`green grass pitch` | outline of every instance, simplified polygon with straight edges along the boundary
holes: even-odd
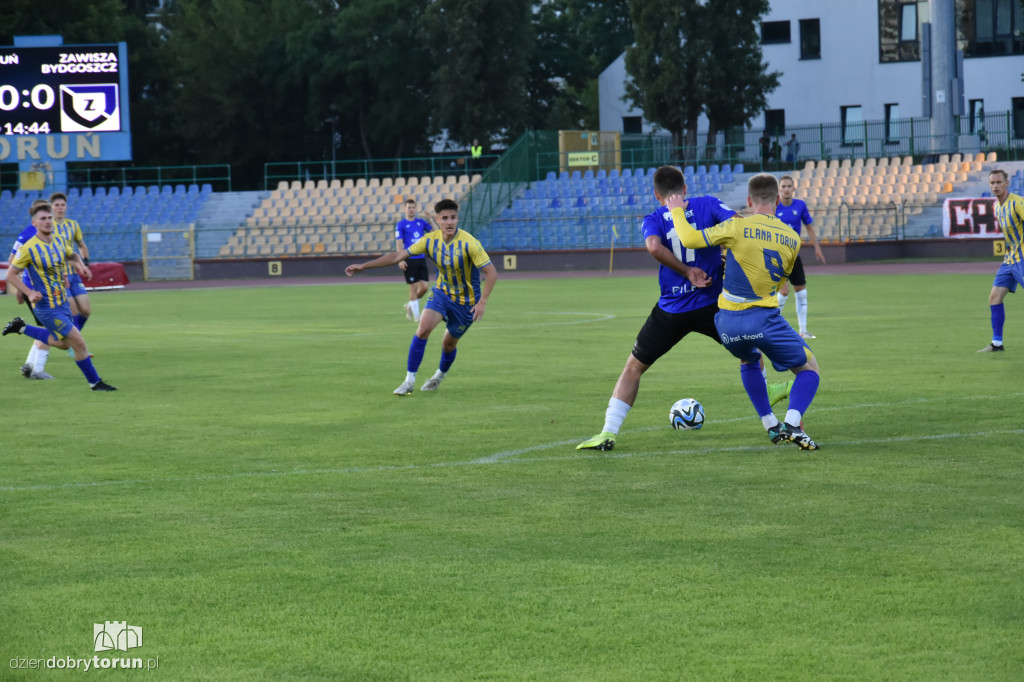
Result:
[[[464,337],[455,366],[438,392],[395,398],[414,326],[404,318],[405,284],[364,279],[344,285],[96,293],[85,334],[100,374],[120,391],[94,395],[64,352],[54,351],[47,368],[56,381],[30,382],[18,376],[30,342],[22,337],[0,339],[5,431],[0,481],[0,680],[67,679],[71,671],[18,668],[18,659],[133,657],[159,660],[155,671],[120,675],[173,680],[1023,680],[1024,667],[1024,300],[1007,297],[1006,353],[976,354],[989,341],[988,275],[835,275],[810,278],[810,326],[823,380],[804,427],[823,448],[814,454],[770,444],[742,389],[737,362],[709,338],[687,338],[648,372],[613,453],[577,452],[574,444],[600,430],[608,396],[658,291],[655,275],[499,281],[484,318]],[[143,647],[125,652],[93,652],[93,623],[124,621],[144,629]],[[708,418],[702,431],[677,433],[668,426],[668,407],[683,396],[701,400]],[[416,387],[437,368],[439,332],[430,341]],[[25,310],[4,297],[5,320]]]

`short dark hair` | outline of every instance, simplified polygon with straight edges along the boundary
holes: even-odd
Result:
[[[34,217],[37,213],[44,211],[52,213],[52,208],[49,202],[43,199],[39,199],[34,201],[29,210],[30,217]]]
[[[783,181],[787,180],[791,181],[795,186],[795,181],[793,177],[789,175],[783,175],[778,179],[779,185]]]
[[[411,204],[415,204],[417,203],[415,199],[413,198],[409,198],[405,200],[404,204],[407,205],[411,203]]]
[[[458,212],[459,208],[459,204],[451,199],[442,199],[436,203],[434,209],[436,214],[440,214],[442,211],[451,210]]]
[[[63,200],[67,203],[67,196],[62,192],[55,192],[50,195],[49,200],[51,204],[58,200]]]
[[[673,194],[681,194],[686,189],[684,174],[677,167],[671,166],[662,166],[655,171],[653,178],[653,185],[656,192],[663,197],[667,197]]]
[[[1008,180],[1008,174],[1004,170],[1000,169],[995,169],[990,171],[988,175],[990,176],[994,174],[1000,174],[1003,176],[1003,180],[1006,181]]]
[[[778,186],[778,182],[773,175],[766,173],[760,173],[750,178],[748,182],[748,194],[753,202],[758,203],[774,203],[778,198],[779,193]]]

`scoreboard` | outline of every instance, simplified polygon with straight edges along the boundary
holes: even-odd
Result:
[[[122,132],[119,90],[121,65],[116,44],[99,45],[21,48],[0,48],[0,132],[5,135],[81,132]]]
[[[40,160],[67,161],[130,159],[130,128],[127,100],[127,46],[123,43],[103,44],[0,47],[0,161],[27,161]]]

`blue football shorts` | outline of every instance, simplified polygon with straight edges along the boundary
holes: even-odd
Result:
[[[461,338],[473,323],[472,304],[460,304],[455,302],[437,287],[434,287],[425,307],[439,313],[446,320],[446,328],[451,335],[456,338]]]
[[[1012,264],[1002,263],[994,279],[993,286],[1007,288],[1011,293],[1015,291],[1018,285],[1024,286],[1024,262],[1019,262]]]
[[[87,291],[80,276],[76,273],[72,272],[67,276],[68,284],[68,292],[70,296],[75,297],[86,295]]]
[[[33,309],[34,314],[37,320],[58,340],[63,339],[74,327],[69,304],[66,299],[61,305],[53,308],[36,305]]]
[[[813,355],[805,341],[782,316],[778,308],[757,307],[741,311],[720,310],[714,320],[723,345],[736,357],[745,362],[757,362],[762,354],[770,360],[776,371],[786,371],[805,365]]]

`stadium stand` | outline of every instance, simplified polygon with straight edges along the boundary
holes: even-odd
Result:
[[[395,249],[394,228],[406,199],[413,198],[422,206],[430,206],[445,196],[461,201],[482,176],[456,176],[338,179],[331,180],[281,181],[276,189],[266,195],[242,224],[219,249],[219,257],[276,256],[387,252]]]
[[[200,185],[118,187],[72,188],[68,190],[69,215],[82,225],[86,241],[94,258],[113,261],[139,261],[142,256],[140,229],[143,225],[154,226],[186,225],[195,221],[204,203],[212,195],[212,186]],[[49,197],[49,192],[27,191],[5,191],[0,202],[0,224],[20,229],[28,224],[28,208],[34,199]]]

